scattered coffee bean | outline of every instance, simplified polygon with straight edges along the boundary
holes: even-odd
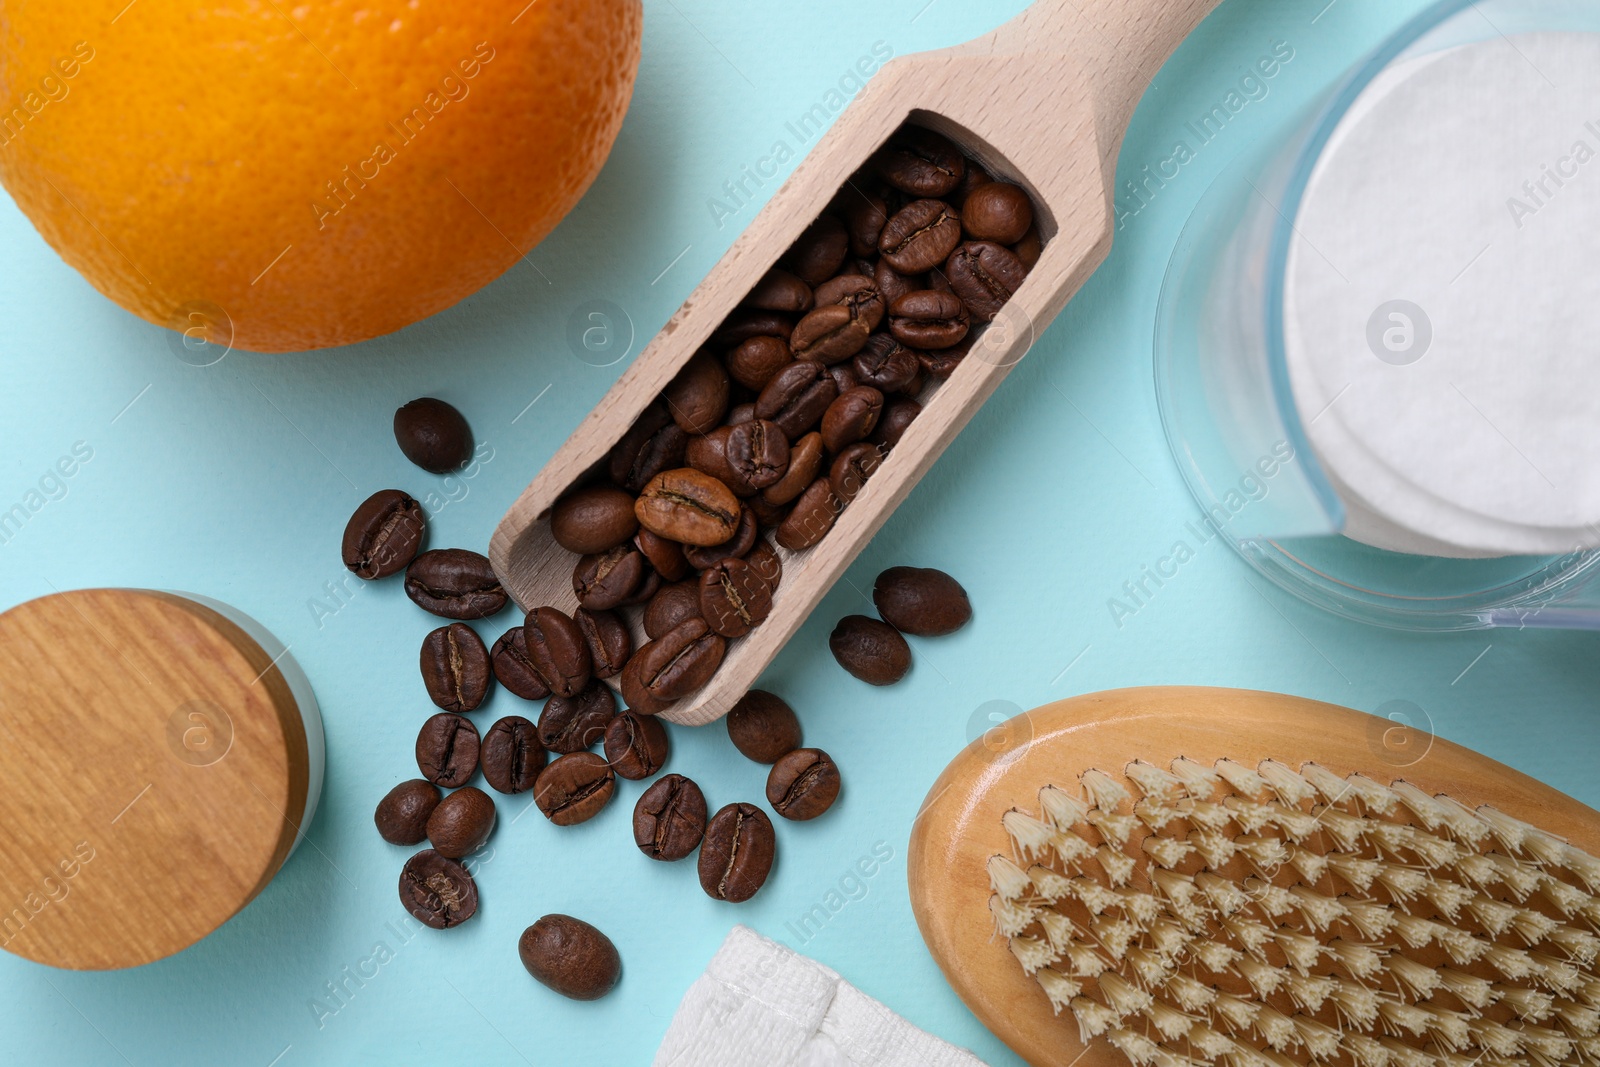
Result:
[[[821,423],[822,440],[826,449],[836,454],[869,436],[875,428],[882,411],[884,396],[878,389],[867,386],[859,386],[841,394],[827,409]]]
[[[853,365],[859,382],[863,385],[873,387],[885,393],[892,393],[901,390],[915,379],[919,366],[915,354],[888,334],[874,334],[860,353],[856,355]]]
[[[453,623],[430,632],[424,639],[420,653],[420,671],[430,699],[439,707],[452,712],[471,712],[481,704],[487,694],[493,676],[489,652],[476,632],[464,623]]]
[[[558,696],[573,697],[589,684],[592,673],[592,660],[588,645],[581,630],[573,619],[555,608],[546,606],[529,613],[523,627],[523,638],[529,662],[547,688]]]
[[[446,795],[435,808],[427,823],[427,836],[434,849],[442,855],[454,859],[460,859],[474,852],[486,842],[495,824],[495,805],[488,795],[476,787],[466,786]]]
[[[468,423],[458,410],[444,401],[425,397],[407,403],[396,411],[393,421],[395,438],[401,450],[409,460],[423,469],[436,474],[449,473],[462,467],[472,457],[473,437]]]
[[[964,301],[955,294],[933,289],[914,291],[898,299],[892,308],[889,327],[894,338],[911,347],[923,350],[946,349],[965,339],[970,327],[970,316]]]
[[[790,271],[813,288],[834,275],[845,260],[849,249],[849,238],[844,226],[839,220],[829,215],[822,215],[804,231],[783,257]]]
[[[901,397],[889,399],[886,403],[877,428],[870,441],[891,449],[896,445],[922,409],[920,404],[916,400]]]
[[[440,801],[441,791],[435,784],[419,779],[412,779],[398,784],[381,799],[375,811],[374,821],[380,835],[386,842],[397,845],[416,845],[425,839],[428,818]]]
[[[784,338],[765,335],[759,335],[745,340],[728,354],[727,360],[729,375],[742,386],[759,392],[776,373],[794,359],[786,339],[787,333]]]
[[[426,611],[449,619],[470,620],[490,617],[506,607],[508,596],[486,557],[478,553],[461,549],[439,549],[421,553],[407,566],[404,586],[407,596]]]
[[[740,559],[726,559],[703,571],[700,580],[700,599],[701,615],[714,632],[728,638],[742,637],[766,619],[772,609],[772,595],[770,586],[750,565]]]
[[[754,409],[754,401],[750,400],[736,405],[730,408],[727,420],[728,426],[732,427],[749,421],[755,418]]]
[[[818,307],[826,305],[839,305],[849,309],[853,318],[861,322],[869,334],[880,325],[886,312],[886,305],[870,273],[848,273],[837,276],[816,289],[816,299]]]
[[[756,399],[756,417],[775,423],[790,441],[796,441],[816,425],[837,395],[837,387],[821,363],[810,360],[796,360],[778,371]]]
[[[895,300],[909,292],[925,287],[922,275],[907,276],[894,269],[886,260],[880,259],[873,273],[874,282],[884,300],[886,308],[892,306]],[[874,337],[883,336],[875,333]]]
[[[759,763],[772,764],[802,744],[802,732],[798,718],[790,706],[780,698],[766,691],[752,690],[737,702],[726,718],[726,729],[735,748],[748,758]]]
[[[787,313],[803,313],[809,310],[814,302],[811,288],[799,278],[788,272],[776,267],[770,270],[751,290],[741,302],[740,306]]]
[[[1033,224],[1032,203],[1026,192],[1018,186],[1007,182],[988,182],[968,195],[962,204],[961,215],[963,228],[972,239],[997,242],[1002,245],[1011,245],[1023,239]]]
[[[905,126],[873,157],[872,165],[880,176],[902,192],[918,196],[941,196],[951,192],[959,186],[965,173],[967,161],[958,148],[946,138],[920,127]]]
[[[712,631],[705,619],[697,617],[685,620],[672,630],[638,650],[621,676],[622,693],[630,709],[645,714],[654,714],[704,685],[723,661],[727,640]]]
[[[664,403],[658,400],[645,410],[613,449],[607,462],[611,480],[631,494],[637,494],[659,473],[682,466],[689,437],[672,419]]]
[[[721,482],[692,468],[682,468],[661,473],[651,480],[641,493],[636,504],[636,513],[643,526],[662,537],[688,545],[714,545],[723,543],[735,534],[740,517],[740,506],[733,492]]]
[[[557,502],[552,511],[550,523],[551,535],[560,546],[579,555],[601,553],[624,543],[638,531],[639,527],[634,511],[634,500],[631,494],[615,486],[590,485],[567,495]]]
[[[685,559],[695,568],[703,570],[712,567],[722,560],[742,557],[752,549],[759,535],[759,523],[749,506],[742,506],[739,524],[733,537],[720,545],[708,547],[691,545],[684,548]]]
[[[884,260],[896,271],[904,275],[917,275],[942,265],[961,240],[960,220],[953,208],[940,200],[924,199],[912,202],[889,219],[881,235],[879,248]]]
[[[888,217],[888,206],[884,198],[874,193],[862,191],[852,182],[840,196],[844,200],[843,219],[848,233],[851,254],[861,257],[871,257],[877,253],[879,237]]]
[[[824,447],[820,433],[814,432],[806,435],[794,443],[791,449],[789,465],[783,477],[762,491],[762,500],[773,505],[786,505],[796,500],[816,478],[821,470],[824,459]]]
[[[763,886],[771,870],[776,854],[776,836],[770,820],[761,810],[747,803],[735,803],[720,809],[708,822],[702,843],[698,863],[699,878],[704,891],[714,899],[736,902],[748,900]]]
[[[955,249],[946,265],[946,270],[953,292],[970,312],[971,320],[981,323],[990,322],[1025,280],[1027,268],[1013,252],[1001,245],[985,241],[970,241]],[[929,345],[921,347],[944,347]]]
[[[827,754],[818,749],[800,748],[788,752],[774,764],[767,780],[766,795],[769,803],[780,816],[795,821],[810,820],[826,812],[836,800],[841,788],[841,777],[837,766]]]
[[[603,997],[616,985],[621,973],[620,957],[611,940],[590,924],[567,915],[551,914],[542,917],[524,931],[518,942],[519,957],[529,974],[547,987],[568,998],[590,1002]]]
[[[614,677],[621,672],[632,652],[632,637],[626,625],[618,615],[608,611],[591,611],[579,607],[573,617],[590,651],[593,678],[602,679]]]
[[[858,387],[860,383],[853,370],[853,361],[831,365],[827,368],[829,376],[833,381],[837,392],[840,396]]]
[[[402,905],[411,916],[432,929],[445,929],[457,926],[473,917],[478,905],[478,893],[474,880],[463,865],[430,848],[423,850],[409,859],[402,870],[399,882],[399,894]]]
[[[686,620],[693,618],[701,618],[699,587],[698,581],[690,581],[662,587],[646,607],[643,618],[643,626],[648,637],[653,640],[661,637]]]
[[[617,711],[616,697],[612,689],[601,681],[594,681],[573,697],[552,696],[541,713],[538,725],[538,738],[543,747],[558,754],[574,753],[591,747],[605,737],[607,728]]]
[[[748,486],[752,492],[765,488],[780,480],[787,471],[790,459],[790,444],[781,427],[775,422],[757,418],[730,428],[726,441],[725,456],[726,463],[743,486]]]
[[[774,528],[787,516],[788,509],[785,505],[768,503],[762,495],[758,494],[746,500],[745,504],[757,518],[758,525],[762,530]]]
[[[538,775],[546,765],[548,756],[539,741],[536,725],[526,718],[512,715],[498,720],[483,737],[480,748],[480,761],[485,780],[499,793],[517,794],[534,787]]]
[[[910,648],[899,631],[885,622],[861,615],[850,615],[841,620],[830,635],[829,646],[834,657],[845,670],[857,678],[872,685],[884,686],[899,681],[909,671],[911,664]]]
[[[929,376],[941,381],[946,380],[952,375],[969,353],[971,334],[967,338],[950,348],[934,351],[918,352],[919,364]]]
[[[344,565],[361,578],[370,580],[389,576],[406,568],[416,557],[426,535],[426,516],[420,504],[403,491],[391,489],[377,492],[365,500],[350,517],[343,535],[341,553]]]
[[[799,321],[789,339],[789,347],[797,359],[814,361],[821,364],[832,364],[850,358],[863,347],[870,333],[870,328],[847,307],[830,304],[815,308]]]
[[[547,697],[550,692],[528,655],[523,628],[519,625],[506,631],[493,645],[490,654],[493,671],[497,679],[507,690],[524,699],[537,700]]]
[[[789,515],[778,528],[776,538],[779,545],[790,551],[799,551],[811,547],[820,541],[833,526],[843,506],[833,493],[828,478],[822,477],[815,480],[802,494]]]
[[[669,746],[666,730],[659,719],[629,711],[613,717],[607,726],[604,737],[604,747],[606,758],[617,775],[630,780],[641,780],[651,777],[659,771],[667,759]]]
[[[683,553],[683,546],[676,542],[663,538],[649,530],[641,529],[634,539],[634,543],[654,571],[667,582],[677,582],[687,577],[691,569]]]
[[[844,504],[850,504],[864,486],[868,478],[883,462],[884,456],[879,446],[862,442],[846,446],[836,457],[829,471],[829,483],[836,497]]]
[[[766,581],[771,591],[775,594],[781,580],[783,568],[781,559],[773,548],[765,540],[758,540],[757,544],[744,558],[756,574]]]
[[[702,791],[693,781],[679,774],[668,774],[642,793],[636,804],[633,819],[633,831],[636,844],[645,855],[657,860],[674,861],[685,858],[699,846],[704,835],[708,819],[708,809]]]
[[[581,557],[573,572],[572,581],[573,590],[583,608],[594,611],[609,610],[623,604],[638,588],[647,573],[643,555],[629,541],[600,553]]]
[[[918,636],[940,636],[956,631],[972,618],[972,608],[967,593],[955,579],[941,571],[929,568],[893,567],[882,572],[876,579],[873,590],[873,601],[883,619],[903,633]]]
[[[455,713],[442,712],[429,717],[419,732],[415,747],[417,764],[424,778],[444,788],[456,788],[466,784],[478,768],[480,741],[477,729],[467,718]]]
[[[686,434],[693,435],[708,433],[720,425],[729,405],[730,383],[728,374],[721,362],[707,351],[702,351],[693,357],[679,374],[665,389],[662,396],[673,419]]]
[[[615,778],[611,768],[604,758],[592,752],[582,751],[557,757],[540,773],[535,786],[535,802],[550,821],[563,826],[581,823],[595,816],[609,802],[615,787]]]

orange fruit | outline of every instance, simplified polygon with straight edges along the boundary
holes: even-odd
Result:
[[[621,125],[637,72],[642,24],[639,0],[73,0],[9,4],[0,11],[0,180],[51,246],[101,292],[146,320],[181,329],[203,322],[209,340],[259,352],[302,350],[351,343],[389,333],[463,299],[508,269],[569,212],[600,170]]]

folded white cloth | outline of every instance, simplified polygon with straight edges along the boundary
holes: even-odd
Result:
[[[920,1030],[843,980],[837,973],[741,925],[734,927],[702,976],[687,991],[654,1060],[657,1067],[986,1067],[977,1057]]]

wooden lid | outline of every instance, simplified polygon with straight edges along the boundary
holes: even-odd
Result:
[[[308,747],[305,723],[284,675],[256,641],[217,611],[181,596],[145,590],[97,589],[55,594],[26,603],[0,615],[0,826],[4,826],[4,862],[0,862],[0,947],[37,962],[78,970],[135,966],[178,952],[211,932],[247,904],[278,870],[293,846],[308,800]]]

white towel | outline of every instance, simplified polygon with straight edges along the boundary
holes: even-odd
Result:
[[[706,970],[685,994],[653,1063],[657,1067],[986,1067],[979,1059],[915,1027],[820,964],[741,925],[734,927]]]

